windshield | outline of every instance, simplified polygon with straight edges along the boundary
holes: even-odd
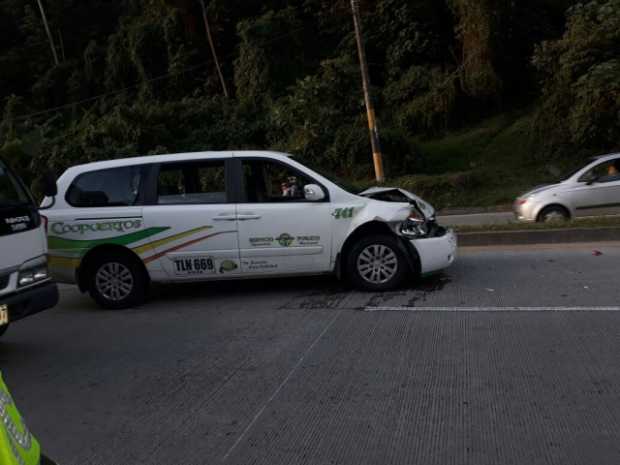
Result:
[[[305,161],[301,161],[295,157],[291,156],[290,158],[302,164],[320,175],[347,192],[355,195],[366,189],[361,189],[357,186],[331,172],[327,172],[322,168],[318,167],[311,163]]]
[[[31,205],[32,201],[28,194],[17,177],[13,175],[6,165],[0,161],[0,208],[7,207],[11,207],[27,205]]]
[[[596,160],[596,158],[593,158],[585,160],[581,160],[573,162],[563,170],[559,180],[563,181],[568,180],[588,165]]]

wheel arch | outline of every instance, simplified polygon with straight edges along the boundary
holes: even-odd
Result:
[[[559,202],[554,202],[549,204],[544,205],[537,210],[534,216],[536,222],[538,222],[542,213],[547,209],[554,207],[559,208],[565,211],[567,215],[569,220],[573,219],[574,216],[572,210],[568,206],[563,204]]]
[[[375,234],[380,234],[389,235],[397,239],[400,244],[409,264],[411,271],[417,273],[420,269],[420,261],[418,253],[414,245],[397,234],[387,223],[376,220],[372,220],[359,226],[350,233],[344,242],[339,252],[336,267],[336,274],[340,279],[345,271],[348,256],[357,240],[365,236]]]
[[[148,283],[150,283],[150,276],[144,263],[136,253],[130,249],[121,245],[109,244],[103,244],[90,249],[82,259],[79,267],[76,271],[76,280],[81,292],[85,292],[89,290],[91,268],[98,258],[103,256],[122,255],[129,258],[137,264],[143,271]]]

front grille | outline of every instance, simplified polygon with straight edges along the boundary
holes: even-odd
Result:
[[[6,274],[8,275],[0,276],[0,291],[4,290],[8,285],[9,284],[10,274]]]

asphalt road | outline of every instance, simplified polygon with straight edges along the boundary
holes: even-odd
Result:
[[[462,214],[440,215],[438,217],[439,223],[448,226],[466,226],[489,225],[496,225],[516,223],[517,221],[513,212],[490,212],[488,213],[474,213]]]
[[[406,290],[380,295],[348,291],[327,278],[245,282],[161,288],[148,306],[124,312],[103,312],[72,288],[63,288],[60,307],[13,326],[0,343],[0,366],[23,414],[49,455],[66,465],[262,464],[269,465],[501,464],[616,465],[620,462],[620,279],[620,243],[607,244],[464,250],[457,264],[442,276],[427,279]]]

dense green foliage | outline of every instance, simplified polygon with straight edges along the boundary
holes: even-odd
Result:
[[[543,75],[543,102],[536,121],[540,140],[545,141],[547,150],[562,152],[593,151],[602,148],[618,148],[620,141],[620,0],[611,0],[604,2],[594,2],[577,5],[569,10],[567,30],[561,39],[544,43],[537,47],[533,62]]]
[[[209,18],[230,96],[224,99],[208,44],[199,0],[43,0],[60,64],[55,64],[36,0],[0,0],[0,156],[8,158],[25,175],[33,175],[48,166],[57,171],[79,162],[139,154],[239,148],[272,148],[296,153],[301,159],[337,174],[364,182],[372,177],[370,153],[349,0],[207,0]],[[526,129],[519,125],[519,140],[531,149],[517,152],[523,164],[615,149],[620,143],[620,0],[599,0],[583,4],[567,0],[365,0],[361,4],[374,97],[377,107],[388,172],[393,176],[414,173],[442,176],[438,179],[420,176],[415,181],[423,191],[451,190],[452,196],[480,184],[485,174],[476,166],[465,166],[454,158],[432,170],[427,140],[455,135],[495,115],[534,112]]]

